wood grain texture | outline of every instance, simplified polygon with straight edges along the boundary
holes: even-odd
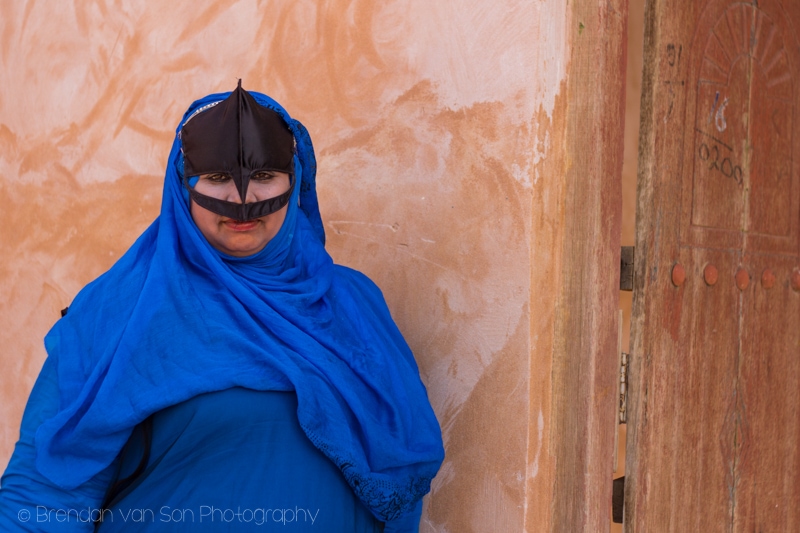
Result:
[[[624,128],[627,8],[627,1],[603,3],[580,1],[573,4],[570,31],[573,44],[567,83],[564,184],[564,223],[562,247],[560,297],[556,314],[553,380],[554,430],[551,442],[556,460],[553,513],[551,531],[608,531],[610,524],[610,507],[617,408],[618,355],[617,351],[621,218],[621,180]]]
[[[800,510],[787,503],[800,500],[797,381],[800,376],[800,343],[797,331],[800,296],[790,288],[791,271],[800,263],[800,166],[800,131],[796,118],[800,103],[800,61],[796,28],[800,27],[800,4],[773,0],[755,2],[666,0],[650,2],[646,13],[635,276],[626,475],[626,531],[796,531]],[[688,275],[684,284],[676,288],[669,276],[675,264],[681,264]],[[760,282],[765,269],[776,273],[773,288]],[[719,275],[715,284],[704,273],[711,264]]]

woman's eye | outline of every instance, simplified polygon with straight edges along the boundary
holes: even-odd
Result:
[[[231,179],[230,176],[223,174],[210,174],[204,177],[205,180],[215,183],[223,183],[228,181]]]
[[[254,174],[251,179],[252,180],[260,182],[265,182],[270,180],[274,178],[275,176],[274,174],[267,172],[260,172],[255,174]]]

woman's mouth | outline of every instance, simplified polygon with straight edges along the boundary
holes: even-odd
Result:
[[[240,232],[249,231],[255,228],[258,223],[258,220],[245,221],[240,221],[229,219],[222,222],[229,229],[233,231]]]

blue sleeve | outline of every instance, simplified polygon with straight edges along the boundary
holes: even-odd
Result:
[[[413,510],[397,519],[385,523],[384,529],[384,533],[418,533],[419,529],[419,525],[423,508],[423,503],[421,498]]]
[[[74,490],[64,490],[54,485],[37,470],[35,464],[36,451],[34,441],[37,428],[46,420],[55,415],[58,408],[58,379],[55,365],[49,357],[45,362],[27,403],[20,430],[20,436],[8,465],[0,481],[0,530],[9,533],[36,531],[66,533],[94,531],[94,521],[116,467],[116,463]]]

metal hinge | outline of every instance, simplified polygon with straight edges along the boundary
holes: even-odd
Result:
[[[617,317],[618,341],[617,345],[619,375],[618,382],[617,417],[617,425],[625,423],[626,417],[627,377],[627,367],[628,355],[622,352],[622,331],[623,312],[620,308]],[[616,427],[614,433],[615,438],[614,445],[614,472],[617,472],[618,466],[618,443],[620,428]]]
[[[627,415],[627,394],[628,376],[629,354],[622,352],[620,358],[619,381],[619,407],[618,405],[619,416],[618,420],[620,424],[625,424]]]

